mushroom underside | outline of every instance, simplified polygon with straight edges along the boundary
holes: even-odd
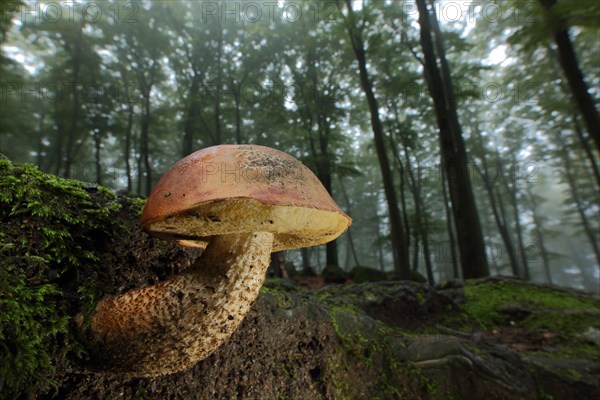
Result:
[[[211,236],[252,231],[266,231],[274,233],[273,246],[273,251],[288,249],[314,246],[329,242],[346,230],[349,224],[349,218],[336,211],[305,207],[285,205],[270,205],[251,198],[237,198],[199,204],[194,208],[159,220],[153,221],[144,226],[145,230],[154,235],[169,240],[176,240],[183,244],[201,247],[203,243],[211,241]]]

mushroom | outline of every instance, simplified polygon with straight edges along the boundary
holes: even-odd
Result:
[[[257,145],[220,145],[198,151],[179,161],[160,179],[147,201],[142,214],[142,229],[152,235],[188,246],[206,247],[199,259],[187,270],[151,286],[108,297],[100,301],[86,322],[81,322],[85,338],[104,368],[136,377],[153,377],[183,371],[208,356],[232,335],[257,297],[266,275],[271,252],[323,244],[335,239],[348,228],[352,220],[341,211],[313,173],[299,161],[281,151]]]

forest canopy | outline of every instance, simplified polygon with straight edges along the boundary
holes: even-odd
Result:
[[[58,176],[96,183],[133,195],[147,196],[158,179],[173,163],[199,149],[225,143],[266,145],[289,153],[313,170],[342,209],[355,220],[348,232],[330,245],[286,252],[298,269],[336,265],[348,272],[357,266],[368,266],[407,279],[419,271],[430,283],[500,274],[597,291],[600,274],[600,62],[600,2],[563,0],[445,1],[422,0],[130,1],[75,2],[26,0],[0,3],[0,152],[14,162],[29,163]]]

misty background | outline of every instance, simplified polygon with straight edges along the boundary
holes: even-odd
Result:
[[[600,2],[559,0],[501,1],[265,1],[138,1],[60,2],[17,1],[1,3],[0,151],[14,162],[28,162],[58,176],[97,183],[131,195],[147,196],[158,179],[174,162],[201,148],[226,143],[249,143],[273,147],[293,155],[314,171],[339,205],[354,220],[350,230],[330,245],[286,252],[285,256],[297,269],[310,268],[319,273],[326,265],[337,265],[347,272],[356,266],[369,266],[405,279],[416,270],[433,284],[452,279],[502,274],[598,292],[600,275],[600,145],[598,115],[600,92]]]

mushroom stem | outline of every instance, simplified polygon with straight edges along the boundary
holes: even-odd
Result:
[[[257,297],[264,280],[269,264],[273,241],[273,233],[260,232],[245,234],[231,234],[214,237],[200,258],[191,269],[152,286],[109,297],[100,301],[91,317],[85,334],[101,368],[140,377],[152,377],[178,372],[190,367],[213,352],[234,332]]]

